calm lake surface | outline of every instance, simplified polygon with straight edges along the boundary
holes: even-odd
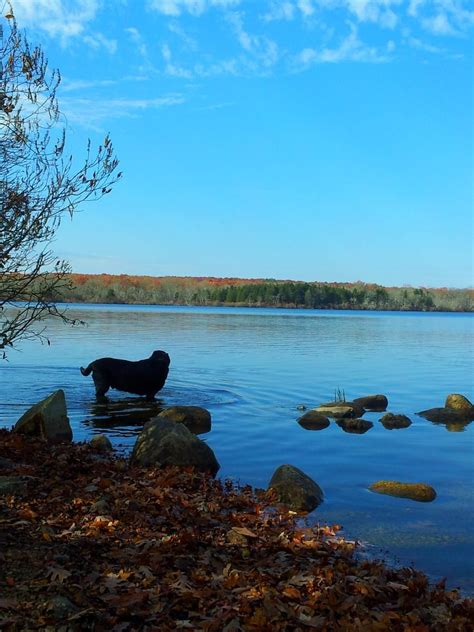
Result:
[[[28,343],[0,364],[0,425],[10,427],[30,405],[59,387],[65,390],[75,440],[85,440],[95,433],[106,432],[118,449],[129,452],[143,423],[163,406],[182,404],[203,406],[212,413],[213,431],[200,437],[212,447],[222,467],[218,476],[265,488],[275,468],[284,463],[294,464],[315,479],[325,492],[325,502],[308,518],[313,521],[340,523],[347,538],[361,540],[367,553],[384,557],[390,562],[419,567],[436,580],[447,575],[449,586],[461,586],[465,592],[474,593],[473,423],[460,428],[433,424],[414,414],[421,410],[444,405],[446,394],[457,391],[473,400],[473,316],[468,314],[432,314],[224,308],[70,305],[69,314],[88,323],[73,329],[52,321],[47,328],[53,344]],[[140,398],[110,390],[109,404],[96,404],[92,379],[83,377],[78,368],[99,357],[108,356],[137,360],[148,357],[155,349],[163,349],[171,355],[170,375],[156,403],[149,405]],[[389,400],[388,412],[407,414],[414,423],[409,428],[389,431],[379,423],[380,413],[366,413],[364,418],[374,422],[374,427],[363,435],[345,433],[333,420],[325,431],[305,431],[297,422],[299,405],[313,406],[332,400],[337,388],[345,390],[346,400],[374,393],[385,393]],[[439,495],[433,503],[421,503],[370,493],[366,487],[380,479],[430,483]]]

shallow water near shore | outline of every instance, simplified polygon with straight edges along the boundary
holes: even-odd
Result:
[[[75,440],[85,440],[95,433],[107,433],[119,451],[129,452],[143,423],[165,406],[180,404],[203,406],[212,413],[212,431],[200,437],[212,447],[222,467],[218,476],[265,488],[276,466],[287,462],[297,466],[315,479],[325,492],[325,501],[308,519],[312,521],[342,524],[346,537],[364,542],[363,552],[422,569],[435,580],[447,576],[449,586],[461,586],[466,593],[474,593],[474,517],[473,490],[474,422],[465,426],[436,425],[414,414],[418,411],[443,405],[447,393],[459,392],[473,400],[473,317],[469,314],[345,312],[270,309],[73,305],[68,308],[70,315],[89,323],[72,329],[52,321],[47,324],[52,346],[29,342],[0,365],[0,425],[10,427],[29,406],[59,387],[64,389]],[[164,349],[171,355],[170,375],[156,402],[148,403],[141,398],[111,390],[107,403],[96,403],[92,379],[83,377],[78,370],[97,357],[110,356],[135,360],[147,357],[156,349]],[[405,429],[387,431],[379,421],[381,413],[367,413],[363,416],[375,426],[363,435],[345,433],[333,420],[327,430],[307,431],[297,423],[299,404],[310,408],[334,398],[335,389],[344,389],[347,400],[373,393],[384,393],[389,399],[388,411],[408,415],[414,424]],[[439,494],[434,502],[422,503],[370,493],[366,487],[380,479],[430,483]]]

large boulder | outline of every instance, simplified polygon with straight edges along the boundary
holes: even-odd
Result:
[[[472,403],[464,396],[460,394],[449,394],[446,399],[445,406],[447,408],[455,410],[470,420],[474,419],[474,407]]]
[[[354,399],[352,403],[357,404],[366,410],[371,411],[380,412],[385,411],[388,405],[388,400],[386,396],[382,394],[375,394]]]
[[[389,430],[397,429],[406,428],[410,426],[412,422],[407,416],[399,414],[400,415],[396,415],[392,413],[386,413],[380,420],[384,427]]]
[[[65,441],[69,442],[72,441],[72,432],[68,418],[64,391],[59,389],[32,407],[22,415],[15,425],[13,431],[22,434],[41,437],[52,443],[56,443]]]
[[[433,501],[436,497],[436,492],[433,487],[424,483],[405,483],[397,481],[385,480],[381,480],[370,485],[368,490],[381,494],[405,498],[421,502],[428,502]]]
[[[209,432],[211,429],[211,415],[206,409],[196,406],[174,406],[165,409],[160,412],[158,417],[165,418],[176,423],[183,423],[193,434],[201,434]]]
[[[337,425],[342,428],[345,432],[349,433],[358,434],[363,434],[369,430],[373,427],[373,423],[369,421],[362,419],[357,419],[343,418],[336,421]]]
[[[220,466],[211,448],[188,430],[184,424],[176,423],[165,418],[158,417],[146,423],[135,444],[130,461],[132,465],[145,466],[159,466],[174,465],[182,467],[192,466],[201,471],[208,472],[214,477]]]
[[[308,430],[321,430],[326,428],[331,424],[327,417],[313,410],[310,410],[303,415],[298,419],[298,423],[304,428]]]
[[[309,512],[316,508],[323,500],[323,492],[317,483],[299,469],[291,465],[285,464],[276,469],[270,481],[268,488],[272,490],[276,493],[278,501],[293,510],[299,512]]]
[[[335,418],[358,418],[362,416],[365,411],[363,407],[353,402],[327,402],[329,403],[322,404],[315,408],[313,410],[323,415]]]

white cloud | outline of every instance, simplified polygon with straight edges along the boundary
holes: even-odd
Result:
[[[96,33],[91,35],[85,35],[82,40],[91,48],[96,50],[101,48],[105,49],[108,53],[113,54],[117,51],[117,41],[114,39],[110,39],[106,38],[102,33]]]
[[[302,50],[294,59],[294,63],[296,70],[302,70],[314,64],[329,63],[336,63],[349,61],[356,62],[368,62],[377,63],[387,61],[388,57],[384,54],[374,47],[368,46],[359,39],[355,26],[351,25],[351,31],[342,41],[339,46],[332,48],[327,47],[319,49],[309,47]]]
[[[80,35],[84,32],[85,26],[95,18],[99,5],[99,0],[71,0],[67,3],[63,0],[12,0],[14,13],[21,28],[27,26],[41,29],[53,37],[59,37],[64,44],[69,38]]]
[[[161,97],[142,99],[132,99],[122,98],[98,100],[99,99],[63,97],[61,100],[61,111],[70,123],[91,129],[100,130],[103,123],[113,118],[136,118],[145,110],[174,106],[183,104],[185,100],[184,96],[180,94],[171,94]]]
[[[241,0],[149,0],[149,7],[165,15],[177,17],[183,13],[188,13],[197,16],[212,8],[219,8],[223,9],[240,4]]]
[[[278,46],[275,42],[264,35],[254,35],[247,32],[244,27],[242,14],[238,12],[232,12],[228,14],[227,19],[232,26],[237,37],[239,43],[245,52],[249,54],[265,67],[268,68],[274,65],[279,60],[279,51]]]
[[[289,21],[293,19],[295,15],[296,10],[294,4],[288,0],[271,0],[270,5],[267,12],[262,16],[263,21],[268,22],[283,20]]]

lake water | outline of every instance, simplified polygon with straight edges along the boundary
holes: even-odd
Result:
[[[362,541],[369,554],[384,555],[390,562],[419,567],[436,580],[447,575],[449,584],[474,593],[473,424],[458,429],[434,424],[414,415],[418,411],[443,405],[447,393],[460,392],[473,399],[473,316],[466,314],[429,314],[260,309],[83,305],[69,307],[70,315],[87,321],[87,326],[72,328],[51,321],[48,330],[53,344],[27,343],[0,365],[0,425],[11,426],[29,406],[59,387],[65,390],[75,441],[105,431],[120,450],[129,451],[143,422],[164,406],[182,404],[203,406],[212,413],[213,431],[201,437],[213,448],[221,465],[219,476],[265,488],[275,468],[284,463],[294,464],[315,479],[325,492],[325,502],[311,515],[309,520],[342,524],[346,537]],[[151,405],[138,398],[111,390],[108,405],[96,404],[92,379],[83,377],[78,368],[99,357],[108,356],[137,360],[147,357],[156,349],[166,350],[171,356],[170,374],[157,402]],[[364,418],[374,422],[374,427],[363,435],[345,433],[334,421],[323,431],[306,431],[297,422],[299,405],[310,407],[332,400],[336,389],[344,389],[347,400],[373,393],[387,394],[390,412],[407,414],[414,423],[407,429],[388,431],[379,423],[380,413],[366,413]],[[433,503],[421,503],[370,493],[366,487],[380,479],[430,483],[439,495]]]

